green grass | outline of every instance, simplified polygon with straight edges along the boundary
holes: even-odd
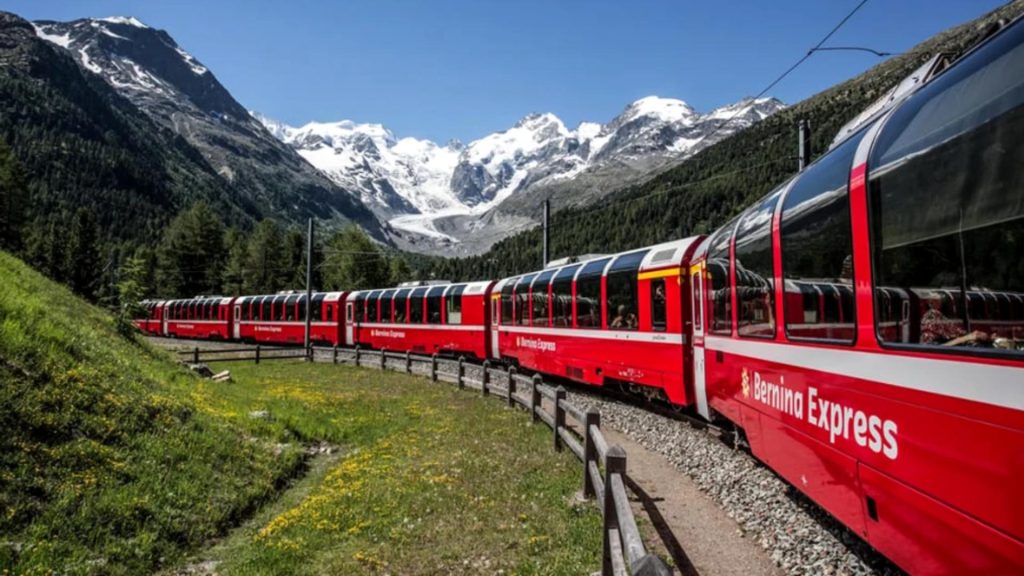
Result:
[[[201,560],[215,561],[219,574],[438,573],[577,574],[597,569],[601,544],[599,514],[593,506],[571,507],[567,502],[580,483],[580,468],[569,454],[553,455],[547,429],[529,425],[525,415],[448,386],[398,374],[286,361],[253,365],[231,365],[235,381],[220,384],[194,378],[163,352],[119,334],[112,318],[0,251],[0,531],[0,574],[119,574],[174,573],[177,568]],[[339,447],[332,456],[306,457],[307,448],[324,442]],[[270,420],[250,417],[253,410],[270,411]]]
[[[275,496],[280,485],[303,468],[302,452],[298,446],[281,451],[253,441],[243,428],[221,417],[198,410],[190,394],[198,380],[171,362],[166,354],[120,335],[110,315],[80,300],[5,253],[0,253],[0,478],[0,573],[33,574],[144,574],[179,560],[184,553],[223,533]]]
[[[362,369],[286,362],[229,365],[235,382],[223,384],[204,382],[196,389],[196,400],[206,410],[257,424],[265,435],[291,434],[340,446],[344,454],[328,466],[315,467],[309,478],[222,543],[193,561],[216,561],[219,574],[339,574],[362,573],[421,574],[475,573],[486,574],[582,574],[598,569],[601,544],[600,516],[594,506],[573,507],[568,500],[581,484],[580,464],[567,452],[556,456],[550,448],[550,429],[531,425],[524,413],[426,379]],[[261,409],[269,412],[272,419],[252,421],[247,414]]]

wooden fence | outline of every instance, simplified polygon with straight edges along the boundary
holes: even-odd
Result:
[[[387,369],[413,374],[418,370],[432,380],[451,382],[461,389],[478,390],[483,396],[497,398],[511,407],[519,405],[529,412],[534,423],[542,422],[552,429],[552,446],[558,452],[566,447],[582,462],[582,494],[585,499],[595,499],[603,516],[603,547],[602,576],[669,576],[673,572],[660,557],[647,551],[640,534],[626,491],[627,454],[621,447],[609,444],[601,431],[599,411],[585,411],[568,401],[566,389],[545,384],[540,373],[530,376],[519,374],[514,367],[507,370],[492,367],[489,361],[471,365],[463,358],[453,359],[384,350],[366,350],[357,348],[313,348],[308,359],[314,361],[351,364],[361,367]],[[261,347],[182,351],[194,362],[261,360]],[[263,355],[262,359],[307,358],[305,350],[274,348],[275,355]],[[217,354],[253,354],[240,357],[209,357]],[[466,376],[469,367],[480,377]]]

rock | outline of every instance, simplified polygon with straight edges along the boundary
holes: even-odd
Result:
[[[254,419],[271,420],[272,418],[270,412],[265,410],[259,410],[257,411],[253,411],[249,412],[249,417]]]
[[[213,376],[212,370],[205,364],[198,364],[188,363],[188,368],[200,376],[205,378],[209,378]]]

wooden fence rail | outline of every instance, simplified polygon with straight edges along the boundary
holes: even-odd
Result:
[[[461,389],[469,387],[483,394],[505,401],[509,407],[519,404],[529,412],[533,422],[543,422],[552,429],[553,448],[560,452],[565,446],[581,461],[583,469],[582,495],[586,499],[594,498],[603,515],[603,542],[602,575],[667,576],[673,572],[660,557],[647,551],[639,532],[625,486],[627,454],[620,446],[609,445],[601,430],[599,413],[593,410],[584,410],[571,403],[564,388],[545,384],[540,374],[522,375],[512,366],[506,371],[495,369],[487,362],[471,366],[480,370],[479,378],[466,375],[470,366],[464,358],[453,359],[386,350],[366,350],[357,346],[353,348],[312,348],[308,355],[306,351],[284,355],[261,355],[261,345],[254,348],[178,351],[183,354],[191,354],[194,363],[224,361],[299,358],[336,363],[352,362],[356,366],[414,373],[414,365],[423,364],[430,379],[450,382]],[[254,353],[252,357],[211,358],[210,355],[233,353],[240,354]],[[274,348],[274,352],[296,349]]]

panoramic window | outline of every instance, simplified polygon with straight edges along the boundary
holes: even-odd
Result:
[[[710,278],[710,284],[708,296],[711,308],[709,332],[715,334],[731,334],[732,328],[732,297],[730,271],[730,245],[735,223],[735,219],[719,230],[712,239],[708,249],[708,255],[706,265],[707,272]]]
[[[552,294],[551,298],[553,327],[572,327],[572,282],[579,265],[575,265],[564,268],[557,272],[552,280],[551,287]]]
[[[441,324],[442,320],[442,299],[446,286],[434,286],[427,291],[426,300],[427,306],[426,321],[431,324]]]
[[[379,321],[383,323],[392,323],[392,302],[394,295],[394,290],[389,290],[387,291],[382,291],[379,300],[380,319]]]
[[[780,229],[784,292],[784,308],[786,331],[790,337],[852,343],[855,333],[852,245],[852,228],[848,192],[848,182],[854,154],[863,135],[863,130],[809,167],[799,176],[786,195],[783,203]]]
[[[666,280],[663,278],[657,278],[650,281],[651,313],[652,329],[656,331],[664,331],[667,326],[667,303]]]
[[[410,298],[409,313],[409,322],[417,324],[423,323],[424,319],[424,299],[428,289],[425,287],[419,287],[412,291]]]
[[[323,303],[325,298],[325,294],[314,294],[312,300],[313,306],[312,304],[311,317],[312,321],[320,321],[324,320],[323,315]],[[361,308],[357,305],[355,308],[361,313]]]
[[[380,322],[380,310],[381,296],[382,292],[379,290],[373,290],[367,298],[367,322]]]
[[[287,321],[292,321],[296,320],[295,311],[295,306],[298,300],[298,296],[289,296],[285,303],[285,314],[284,319]]]
[[[554,270],[548,270],[539,274],[533,282],[531,287],[532,301],[532,326],[545,327],[549,325],[549,297],[548,290],[549,284],[556,271]]]
[[[507,280],[501,291],[501,323],[504,325],[512,325],[514,322],[514,287],[517,281],[514,279]]]
[[[585,264],[576,279],[576,296],[575,300],[577,315],[577,328],[601,328],[601,304],[602,300],[601,285],[603,271],[610,259],[606,258]]]
[[[515,323],[519,325],[528,325],[530,320],[530,311],[529,288],[536,274],[530,274],[521,278],[516,284],[515,289]]]
[[[606,288],[607,300],[605,308],[608,328],[615,330],[637,330],[639,326],[639,304],[638,271],[641,263],[648,251],[643,250],[622,255],[615,259],[608,270],[606,280]]]
[[[407,317],[408,309],[408,298],[410,291],[409,289],[401,289],[396,292],[393,302],[393,317],[395,323],[406,323],[408,319]]]
[[[462,296],[465,289],[465,285],[456,285],[450,287],[446,296],[446,316],[448,324],[462,324]]]
[[[893,114],[878,137],[868,164],[872,169],[869,192],[877,333],[884,342],[1024,356],[1024,227],[1024,142],[1024,75],[1024,27],[1016,26],[999,35],[919,91]]]
[[[740,219],[735,236],[735,273],[737,312],[737,331],[740,336],[765,337],[775,337],[774,306],[774,259],[772,237],[772,220],[783,186],[746,212]]]

